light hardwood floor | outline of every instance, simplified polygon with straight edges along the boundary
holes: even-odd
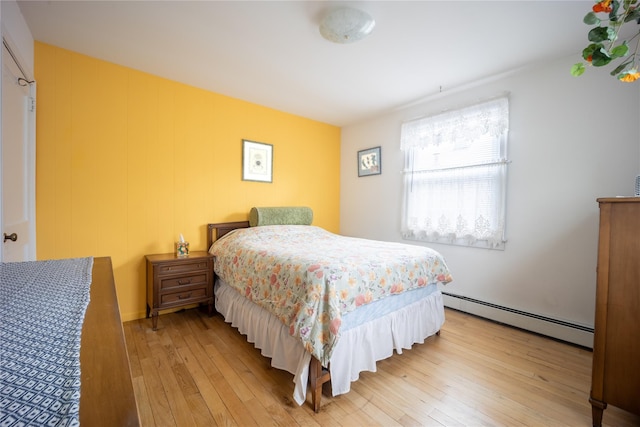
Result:
[[[152,331],[150,318],[125,323],[124,327],[142,426],[212,426],[216,425],[331,426],[381,425],[386,426],[591,426],[591,408],[588,402],[592,353],[584,349],[447,309],[446,321],[440,336],[431,337],[424,343],[378,363],[378,372],[364,372],[349,393],[335,398],[323,396],[323,404],[319,413],[315,415],[309,403],[300,407],[292,401],[293,375],[270,367],[268,360],[218,315],[210,317],[197,308],[159,316],[158,331]],[[640,418],[610,406],[604,411],[603,426],[640,426]]]

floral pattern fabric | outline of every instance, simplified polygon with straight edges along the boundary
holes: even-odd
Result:
[[[420,246],[347,237],[331,233],[319,227],[302,225],[276,225],[255,227],[235,230],[214,243],[210,250],[215,257],[215,273],[244,296],[272,313],[288,326],[290,335],[300,338],[306,349],[326,367],[339,338],[342,315],[371,302],[433,283],[449,283],[452,278],[444,260],[440,254],[432,249]]]

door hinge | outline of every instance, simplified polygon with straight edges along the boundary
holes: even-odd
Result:
[[[29,112],[35,112],[35,102],[36,102],[34,97],[29,97]]]

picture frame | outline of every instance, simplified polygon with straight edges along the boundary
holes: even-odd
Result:
[[[377,175],[381,174],[381,147],[380,146],[358,151],[357,155],[358,165],[358,176],[361,177],[366,176]]]
[[[273,145],[264,143],[247,140],[243,139],[242,160],[242,180],[248,181],[273,183]]]

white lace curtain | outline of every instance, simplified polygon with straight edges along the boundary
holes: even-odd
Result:
[[[401,147],[405,154],[404,187],[404,211],[402,225],[402,233],[405,238],[435,242],[503,249],[505,238],[505,205],[507,166],[508,98],[503,97],[461,109],[404,123],[401,135]]]

